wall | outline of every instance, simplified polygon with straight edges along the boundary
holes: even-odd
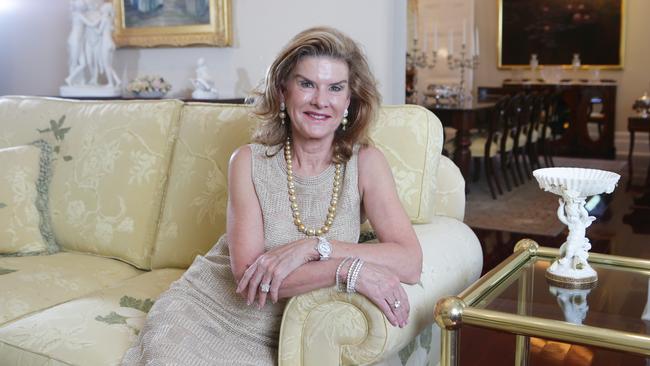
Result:
[[[174,86],[170,96],[187,98],[192,90],[188,78],[193,77],[196,59],[204,57],[222,98],[242,97],[263,78],[266,69],[279,50],[293,35],[310,26],[329,25],[344,31],[364,47],[372,69],[379,82],[385,104],[400,104],[404,102],[404,83],[406,28],[406,2],[390,0],[331,0],[327,1],[263,0],[232,0],[232,12],[234,43],[230,48],[201,47],[137,49],[117,49],[114,67],[122,79],[129,80],[138,75],[153,73],[163,75]],[[70,26],[67,0],[0,0],[0,49],[4,53],[0,60],[0,94],[58,95],[58,89],[67,73],[66,41]]]
[[[649,45],[650,31],[650,23],[647,18],[650,13],[650,0],[626,0],[626,10],[625,14],[626,28],[626,38],[623,70],[607,70],[600,73],[601,78],[615,79],[618,83],[616,120],[616,131],[621,132],[627,130],[627,118],[633,114],[631,107],[635,99],[641,96],[645,90],[650,91],[650,49]],[[475,86],[500,86],[503,79],[512,77],[512,71],[497,69],[498,7],[498,0],[480,0],[475,2],[476,21],[481,35],[481,62],[475,75]],[[617,154],[627,153],[622,148],[618,148]],[[584,78],[589,77],[589,73],[584,71]]]

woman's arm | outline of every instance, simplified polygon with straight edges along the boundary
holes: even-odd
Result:
[[[359,188],[362,199],[363,208],[377,236],[379,243],[368,245],[359,245],[332,241],[333,247],[332,256],[338,258],[350,256],[360,257],[365,261],[384,266],[397,276],[402,283],[414,284],[419,281],[422,265],[422,249],[408,217],[399,199],[393,177],[389,166],[382,152],[374,147],[364,147],[359,152]]]
[[[252,179],[252,152],[250,146],[244,146],[237,149],[232,155],[229,163],[228,180],[227,231],[231,265],[235,281],[239,282],[246,269],[264,252],[264,245],[263,222],[261,208],[254,187]]]

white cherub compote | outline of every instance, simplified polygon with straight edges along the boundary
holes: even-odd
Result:
[[[591,244],[585,235],[587,226],[590,226],[595,217],[589,215],[584,206],[587,197],[604,193],[610,193],[614,190],[621,175],[612,172],[594,169],[557,167],[551,168],[537,169],[533,173],[539,184],[541,189],[561,196],[557,213],[559,220],[569,227],[569,233],[567,239],[560,248],[560,258],[552,263],[547,270],[546,277],[550,280],[566,287],[583,287],[597,281],[597,274],[587,261],[589,248],[591,250]]]

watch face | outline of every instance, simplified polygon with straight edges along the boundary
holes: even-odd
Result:
[[[327,256],[331,253],[332,249],[330,244],[326,239],[322,238],[323,239],[319,239],[318,251],[321,256]]]

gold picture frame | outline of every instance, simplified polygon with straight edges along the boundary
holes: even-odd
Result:
[[[209,45],[223,47],[230,46],[232,41],[231,26],[231,0],[113,0],[115,11],[115,29],[113,35],[114,41],[118,47],[148,47]]]

